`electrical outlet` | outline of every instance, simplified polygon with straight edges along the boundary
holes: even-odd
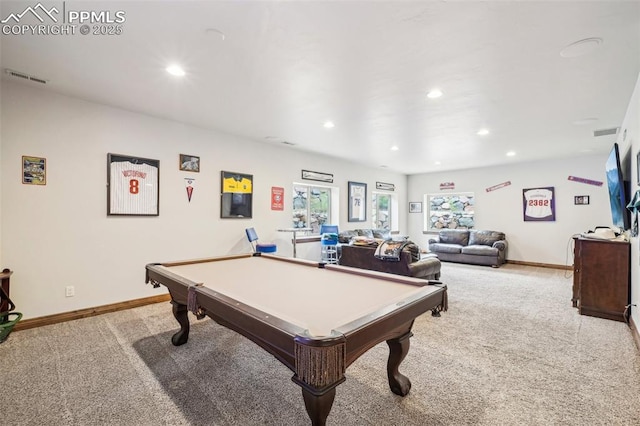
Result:
[[[66,286],[65,291],[65,296],[68,297],[72,297],[75,295],[75,291],[74,286]]]

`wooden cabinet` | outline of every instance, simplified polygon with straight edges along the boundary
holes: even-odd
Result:
[[[573,306],[578,308],[580,314],[621,321],[625,321],[624,314],[630,298],[630,244],[626,242],[616,242],[583,238],[574,238],[574,259]]]

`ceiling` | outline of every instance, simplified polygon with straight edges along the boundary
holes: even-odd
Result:
[[[39,11],[45,27],[72,25],[70,11],[107,12],[111,20],[124,16],[120,35],[81,35],[78,22],[73,35],[35,35],[21,33],[23,24],[40,24],[32,12],[37,10],[38,0],[23,2],[0,2],[0,18],[17,34],[1,35],[0,66],[46,80],[46,85],[2,74],[2,78],[91,101],[216,130],[271,144],[291,143],[288,149],[317,152],[406,174],[491,166],[505,163],[580,156],[609,151],[616,135],[594,137],[594,131],[620,127],[640,70],[640,2],[606,1],[470,1],[466,2],[418,1],[316,1],[292,2],[269,1],[199,2],[195,1],[131,2],[103,1],[42,1],[57,23]],[[187,75],[178,79],[164,70],[170,64],[181,64]],[[589,38],[600,38],[600,43],[583,44],[563,52],[568,45]],[[444,93],[435,100],[425,96],[435,87]],[[491,131],[486,136],[476,134],[481,127]],[[329,120],[336,125],[332,128],[322,127]]]

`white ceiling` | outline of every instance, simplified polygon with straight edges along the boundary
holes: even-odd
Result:
[[[593,130],[620,127],[640,70],[640,2],[604,1],[476,1],[458,2],[412,1],[198,2],[194,1],[134,2],[98,1],[43,1],[44,6],[62,11],[125,11],[121,35],[73,35],[1,35],[0,66],[49,80],[47,85],[24,83],[91,101],[213,129],[267,143],[292,142],[294,149],[323,153],[407,174],[495,165],[503,163],[578,156],[609,151],[616,136],[593,137]],[[560,51],[573,42],[596,37],[603,41],[595,50],[580,57],[561,57]],[[0,3],[0,20],[39,3],[35,1]],[[170,63],[182,64],[187,74],[182,79],[171,76],[164,69]],[[438,99],[428,99],[425,94],[435,86],[445,93]],[[26,13],[19,24],[39,24],[35,17]],[[483,126],[491,131],[486,137],[475,134]],[[331,130],[322,126],[328,119],[336,124]],[[573,122],[585,119],[598,119],[579,126]]]

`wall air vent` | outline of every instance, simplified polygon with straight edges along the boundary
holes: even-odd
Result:
[[[10,76],[13,77],[24,79],[24,80],[36,82],[42,84],[47,84],[48,82],[49,81],[38,77],[32,76],[25,73],[20,72],[9,69],[4,69],[5,73]]]
[[[596,130],[593,132],[594,136],[595,137],[611,135],[616,135],[619,129],[618,127],[614,128]]]

